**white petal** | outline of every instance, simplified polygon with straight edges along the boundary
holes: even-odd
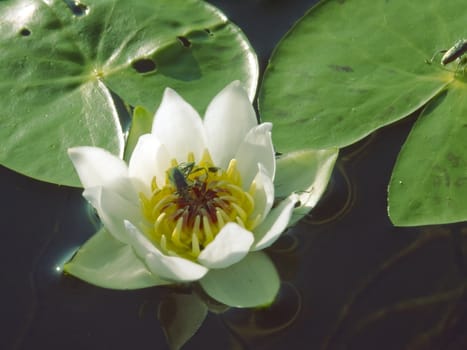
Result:
[[[255,242],[253,250],[261,250],[273,244],[287,227],[293,211],[294,207],[298,200],[297,194],[293,194],[283,201],[276,207],[271,210],[265,220],[254,230]]]
[[[199,265],[183,258],[178,257],[153,254],[148,254],[145,260],[148,267],[152,272],[164,278],[177,282],[191,282],[196,281],[205,276],[208,271],[206,267]]]
[[[138,256],[144,257],[147,266],[152,273],[164,279],[167,279],[176,282],[189,282],[198,280],[204,276],[208,270],[207,268],[191,261],[177,256],[167,256],[163,254],[130,222],[126,221],[125,225],[131,239],[130,245],[134,248]]]
[[[280,285],[280,281],[277,270],[268,256],[262,252],[255,252],[249,254],[241,261],[225,269],[218,269],[210,270],[208,274],[199,282],[207,294],[216,300],[227,305],[235,307],[253,307],[266,305],[270,305],[274,300],[279,290]]]
[[[141,184],[138,189],[147,195],[147,196],[151,194],[151,183],[154,176],[156,177],[157,184],[161,186],[165,181],[166,171],[170,166],[170,162],[169,155],[165,146],[161,144],[155,136],[151,134],[147,134],[140,137],[129,161],[129,176],[138,179]]]
[[[124,220],[131,220],[134,222],[140,222],[142,218],[141,210],[134,200],[130,200],[122,196],[111,188],[103,187],[95,187],[86,189],[83,193],[83,196],[93,205],[104,225],[112,236],[116,239],[124,243],[128,243],[128,236],[124,224]]]
[[[254,201],[255,205],[252,217],[260,216],[260,222],[264,219],[269,212],[274,202],[274,185],[265,168],[260,164],[258,166],[258,171],[253,181],[256,190],[253,196]]]
[[[172,89],[166,88],[161,104],[156,113],[153,124],[152,132],[167,149],[171,158],[174,158],[181,162],[187,161],[187,156],[189,152],[193,152],[196,160],[200,159],[206,147],[206,139],[202,122],[199,115],[190,104],[189,104]]]
[[[97,186],[101,186],[118,178],[128,176],[128,170],[127,166],[123,160],[112,154],[108,151],[97,147],[76,147],[68,149],[68,154],[73,163],[82,184],[84,188]]]
[[[263,123],[250,130],[241,144],[235,156],[238,162],[238,169],[241,175],[244,183],[250,183],[256,174],[257,163],[261,163],[272,180],[274,179],[275,169],[275,152],[272,144],[271,133],[272,123]]]
[[[236,263],[242,259],[248,252],[254,240],[252,233],[235,223],[228,223],[220,231],[212,242],[208,244],[198,257],[198,261],[203,265],[209,268],[224,268]]]
[[[101,287],[113,289],[135,289],[171,283],[161,279],[151,273],[144,264],[134,253],[130,246],[122,244],[116,241],[106,230],[102,229],[91,237],[79,250],[72,260],[65,264],[64,271],[91,284]]]
[[[289,225],[295,223],[305,215],[315,206],[327,187],[336,160],[338,155],[338,149],[324,149],[322,150],[302,150],[282,155],[277,161],[277,174],[274,182],[275,184],[276,197],[284,198],[292,192],[296,192],[299,196],[300,205],[294,209],[293,215]]]
[[[133,247],[137,255],[143,259],[145,259],[146,255],[150,253],[155,253],[159,251],[151,241],[131,222],[125,219],[124,224],[125,228],[128,234],[128,244]]]
[[[257,125],[257,118],[254,110],[246,92],[242,87],[239,81],[234,81],[225,87],[210,103],[205,113],[204,122],[209,150],[215,165],[224,168],[226,168],[230,160],[234,157],[239,146],[250,129]]]

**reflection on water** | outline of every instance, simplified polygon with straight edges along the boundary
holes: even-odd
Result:
[[[185,349],[301,349],[305,343],[309,349],[442,349],[459,350],[467,348],[467,224],[406,228],[393,227],[387,216],[386,189],[397,154],[413,122],[413,118],[382,130],[353,146],[342,151],[328,191],[312,213],[284,235],[268,252],[280,273],[282,285],[278,299],[270,308],[241,310],[225,307],[203,297],[196,288],[189,291],[205,304],[209,312],[197,332],[186,344]],[[81,190],[41,183],[0,168],[3,219],[6,225],[2,231],[2,322],[4,329],[0,342],[0,349],[104,349],[167,348],[160,311],[161,304],[182,291],[164,287],[132,291],[113,291],[94,287],[56,270],[96,229],[99,223],[81,196]],[[228,7],[235,22],[247,31],[263,62],[286,26],[298,17],[287,17],[278,1],[246,1],[211,1]],[[240,15],[247,9],[263,10],[261,15],[269,20],[284,17],[288,20],[274,27],[274,34],[269,40],[264,32],[260,39],[260,14],[249,21]],[[295,15],[310,5],[305,1],[292,1],[288,6]]]
[[[224,314],[223,317],[224,321],[231,331],[236,337],[240,339],[251,348],[255,348],[258,346],[272,346],[264,341],[269,337],[278,333],[283,332],[296,321],[300,313],[302,307],[301,302],[302,297],[299,292],[293,284],[284,282],[282,283],[280,291],[274,303],[269,308],[245,309],[234,309]]]

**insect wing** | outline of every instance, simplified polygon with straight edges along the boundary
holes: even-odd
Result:
[[[169,179],[175,187],[176,188],[178,192],[182,192],[186,190],[188,188],[188,184],[184,174],[178,167],[174,167],[170,170],[169,175]]]

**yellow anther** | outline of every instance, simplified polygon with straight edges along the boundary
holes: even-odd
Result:
[[[156,234],[157,235],[162,234],[160,233],[164,232],[163,227],[161,227],[167,215],[165,212],[162,212],[157,218],[154,223],[154,230]]]
[[[244,196],[244,200],[242,204],[247,212],[253,212],[255,206],[254,204],[254,200],[251,194],[247,192],[243,192]]]
[[[260,223],[262,216],[261,214],[257,214],[255,218],[249,220],[248,225],[249,229],[252,230]]]
[[[245,211],[238,205],[235,203],[233,202],[229,204],[234,208],[238,215],[241,219],[242,221],[246,221],[247,219],[247,215]]]
[[[234,222],[243,227],[250,230],[260,222],[262,215],[257,215],[252,218],[255,207],[254,196],[256,189],[256,183],[252,183],[247,193],[241,186],[241,176],[237,168],[237,161],[232,158],[226,170],[217,167],[213,162],[208,150],[204,150],[200,161],[195,164],[195,155],[191,151],[186,158],[186,163],[180,158],[181,163],[175,159],[170,160],[171,167],[179,167],[177,184],[171,175],[174,170],[170,168],[166,170],[165,184],[153,177],[151,183],[151,197],[140,194],[141,209],[147,222],[146,234],[157,243],[165,254],[187,257],[194,260],[207,245],[215,239],[217,235],[228,222]]]
[[[248,193],[252,196],[254,196],[256,192],[257,188],[256,181],[253,180],[248,191]]]
[[[189,152],[187,157],[187,161],[189,162],[193,162],[195,161],[195,157],[193,152]]]
[[[152,211],[151,213],[152,217],[158,217],[160,212],[163,207],[164,206],[170,203],[172,199],[171,196],[167,196],[165,197],[164,197],[153,206]]]
[[[217,222],[219,229],[223,227],[225,224],[225,222],[222,214],[220,209],[217,209],[216,212],[216,216]]]
[[[167,247],[167,240],[165,235],[162,235],[160,241],[160,246],[163,252],[168,252]]]
[[[157,190],[158,192],[159,188],[157,184],[156,177],[157,176],[154,176],[151,181],[151,192],[154,194]]]
[[[192,235],[192,253],[196,258],[199,254],[200,252],[200,249],[198,237],[194,232]]]
[[[200,163],[199,161],[200,166],[205,167],[211,167],[213,166],[213,162],[209,152],[206,148],[203,152],[202,157]]]
[[[245,228],[245,226],[243,221],[238,215],[235,219],[235,220],[237,223],[238,224],[242,227]]]
[[[182,242],[180,241],[181,233],[182,233],[183,219],[181,216],[177,221],[177,222],[171,236],[171,239],[174,244],[180,247],[183,246]]]
[[[238,182],[236,181],[235,181],[238,174],[238,172],[236,168],[237,166],[237,161],[236,159],[232,159],[229,163],[228,167],[226,171],[226,174],[229,179],[233,180],[233,182]]]
[[[231,219],[224,210],[220,209],[219,208],[219,212],[222,217],[224,223],[227,222],[231,221]],[[217,212],[216,213],[217,215]]]
[[[213,233],[211,228],[210,221],[207,215],[203,215],[203,230],[205,234],[205,241],[204,245],[206,245],[213,240]]]

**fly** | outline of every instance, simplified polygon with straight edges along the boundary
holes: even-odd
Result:
[[[173,185],[176,189],[176,191],[182,198],[187,198],[191,185],[188,180],[188,176],[193,172],[194,162],[190,162],[188,163],[182,163],[179,165],[171,168],[168,172],[169,180]]]
[[[188,162],[186,163],[181,163],[177,166],[171,168],[168,172],[169,180],[176,189],[176,193],[178,193],[182,198],[187,199],[189,198],[189,193],[192,187],[200,183],[201,176],[205,176],[205,180],[209,175],[209,173],[216,173],[220,168],[212,166],[207,168],[201,167],[195,168],[195,162]],[[204,172],[204,174],[197,176],[195,180],[188,179],[189,176],[199,172]]]

